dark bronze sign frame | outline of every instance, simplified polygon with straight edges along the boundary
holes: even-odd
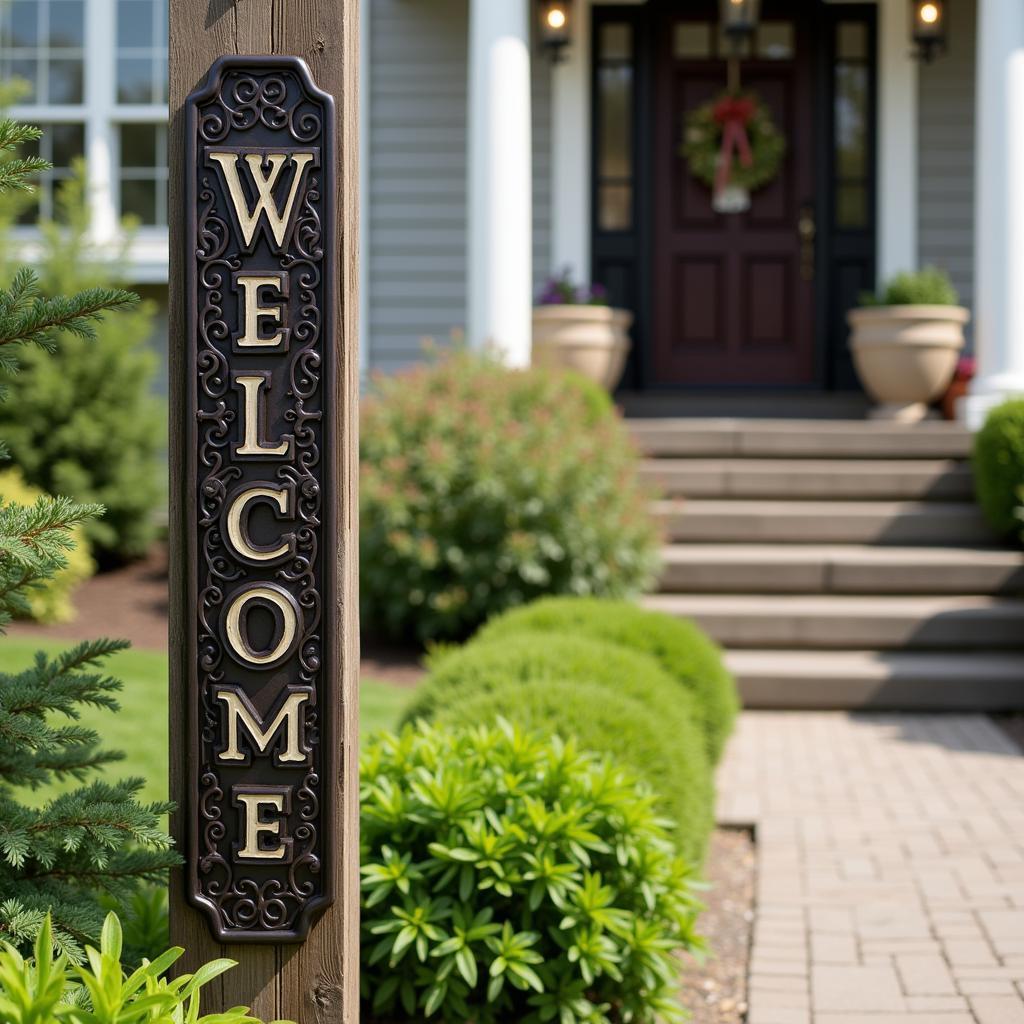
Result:
[[[330,445],[339,424],[335,319],[337,281],[335,112],[333,98],[317,88],[304,61],[288,55],[219,58],[185,104],[185,181],[186,493],[188,836],[186,888],[189,901],[207,917],[214,938],[221,942],[299,943],[334,899],[331,859],[339,854],[334,795],[341,737],[332,734],[340,701],[337,627],[338,483]]]

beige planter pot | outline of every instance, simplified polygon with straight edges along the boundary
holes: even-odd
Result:
[[[630,312],[603,306],[579,305],[537,306],[533,312],[532,359],[533,365],[562,367],[576,371],[612,391],[620,379],[630,347],[629,329],[634,318]]]
[[[970,317],[969,311],[963,307],[932,305],[868,307],[852,310],[846,315],[851,329],[850,344],[854,363],[861,381],[870,396],[877,404],[871,414],[873,418],[914,422],[927,417],[929,405],[945,391],[953,378],[959,353],[964,346],[964,327]]]

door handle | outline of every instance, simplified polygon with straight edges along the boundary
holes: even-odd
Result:
[[[806,281],[813,280],[815,273],[815,256],[816,222],[814,208],[809,204],[804,204],[801,208],[797,224],[797,231],[800,242],[800,268],[801,278]]]

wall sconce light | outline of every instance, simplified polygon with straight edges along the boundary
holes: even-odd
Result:
[[[947,41],[947,22],[945,0],[911,0],[911,32],[915,50],[915,56],[929,64],[935,57],[945,53]]]
[[[555,63],[562,59],[563,52],[571,40],[571,0],[541,0],[539,5],[540,23],[539,35],[542,46],[546,49]]]
[[[720,16],[722,29],[731,42],[735,53],[739,53],[743,48],[745,43],[749,42],[758,26],[760,10],[760,0],[720,0]]]

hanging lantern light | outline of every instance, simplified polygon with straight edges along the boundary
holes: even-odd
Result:
[[[735,51],[739,52],[752,37],[758,26],[760,10],[760,0],[720,0],[720,17],[723,31],[730,40]]]
[[[945,0],[911,0],[911,29],[916,57],[929,64],[935,57],[945,52],[947,40],[947,21]]]
[[[541,0],[539,7],[540,20],[539,33],[540,42],[549,53],[554,62],[558,62],[571,40],[571,0]]]

